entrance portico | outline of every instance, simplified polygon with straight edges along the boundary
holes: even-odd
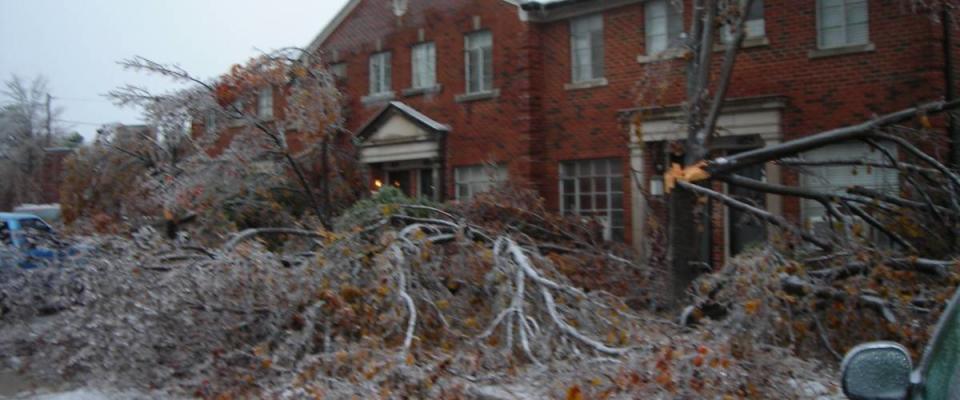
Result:
[[[395,101],[389,104],[359,131],[361,162],[368,165],[372,172],[373,188],[385,185],[393,185],[411,197],[441,201],[443,196],[445,139],[450,130],[449,126],[438,122],[401,102]]]

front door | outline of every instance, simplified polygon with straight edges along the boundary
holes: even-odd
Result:
[[[388,171],[388,181],[389,185],[396,187],[408,197],[413,197],[414,193],[411,192],[411,175],[409,170]]]
[[[728,217],[730,255],[735,256],[752,247],[764,242],[767,236],[765,223],[752,214],[729,208]],[[731,185],[728,190],[731,196],[761,209],[766,209],[765,194]],[[737,174],[745,178],[763,181],[764,177],[764,166],[760,164],[737,171]]]

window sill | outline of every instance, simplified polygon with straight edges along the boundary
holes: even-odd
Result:
[[[458,103],[462,103],[476,101],[492,99],[499,97],[500,93],[499,89],[493,89],[493,90],[481,92],[472,93],[457,95],[454,100]]]
[[[765,36],[757,36],[755,37],[751,37],[745,38],[741,46],[741,49],[770,46],[769,39]],[[727,43],[722,43],[714,45],[714,51],[724,51],[728,48]]]
[[[601,87],[607,86],[609,81],[605,78],[601,78],[597,79],[588,80],[574,83],[569,83],[564,85],[564,89],[568,91],[580,90]]]
[[[871,52],[875,51],[876,47],[872,42],[864,44],[838,47],[823,49],[815,49],[808,52],[808,58],[813,59],[860,53]]]
[[[377,104],[393,100],[396,96],[395,92],[391,91],[382,93],[372,94],[361,98],[361,103],[365,105],[370,105]]]
[[[402,90],[402,95],[406,97],[410,97],[428,94],[434,94],[438,93],[442,91],[442,85],[437,84],[433,86],[428,87],[416,88],[410,88]]]
[[[672,48],[663,51],[659,53],[652,55],[639,55],[637,58],[638,63],[643,64],[675,59],[683,57],[687,52],[687,50],[680,48]]]

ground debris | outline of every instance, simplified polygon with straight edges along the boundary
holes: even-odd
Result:
[[[19,278],[0,281],[0,294],[26,293],[39,299],[60,286],[29,274],[61,274],[84,288],[74,302],[51,318],[32,315],[28,303],[7,303],[0,334],[0,353],[16,355],[22,373],[43,379],[193,397],[346,398],[723,398],[805,398],[812,386],[825,393],[837,393],[832,364],[799,360],[787,349],[755,342],[741,330],[710,321],[693,330],[651,310],[658,282],[655,270],[633,263],[629,251],[606,246],[578,222],[545,217],[535,208],[476,204],[469,213],[421,204],[370,204],[337,223],[337,231],[306,229],[262,232],[282,237],[247,235],[225,247],[200,249],[163,240],[158,233],[146,229],[131,237],[93,237],[96,249],[83,267],[45,271],[5,271]],[[284,241],[285,254],[271,252],[263,240]],[[508,217],[481,218],[486,212]]]

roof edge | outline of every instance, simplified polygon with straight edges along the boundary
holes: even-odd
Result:
[[[449,133],[452,129],[449,125],[440,123],[425,115],[404,103],[397,101],[391,101],[386,106],[367,121],[360,129],[356,130],[357,136],[362,141],[366,140],[371,130],[378,127],[382,121],[391,111],[395,110],[416,124],[426,129],[434,134],[442,134]]]
[[[315,53],[337,29],[363,0],[349,0],[334,17],[316,36],[309,44],[306,49],[309,54]],[[500,0],[504,2],[515,6],[522,7],[527,4],[520,0]]]
[[[332,34],[363,0],[349,0],[326,26],[317,35],[310,43],[307,48],[307,52],[311,54],[316,52],[319,48]]]

